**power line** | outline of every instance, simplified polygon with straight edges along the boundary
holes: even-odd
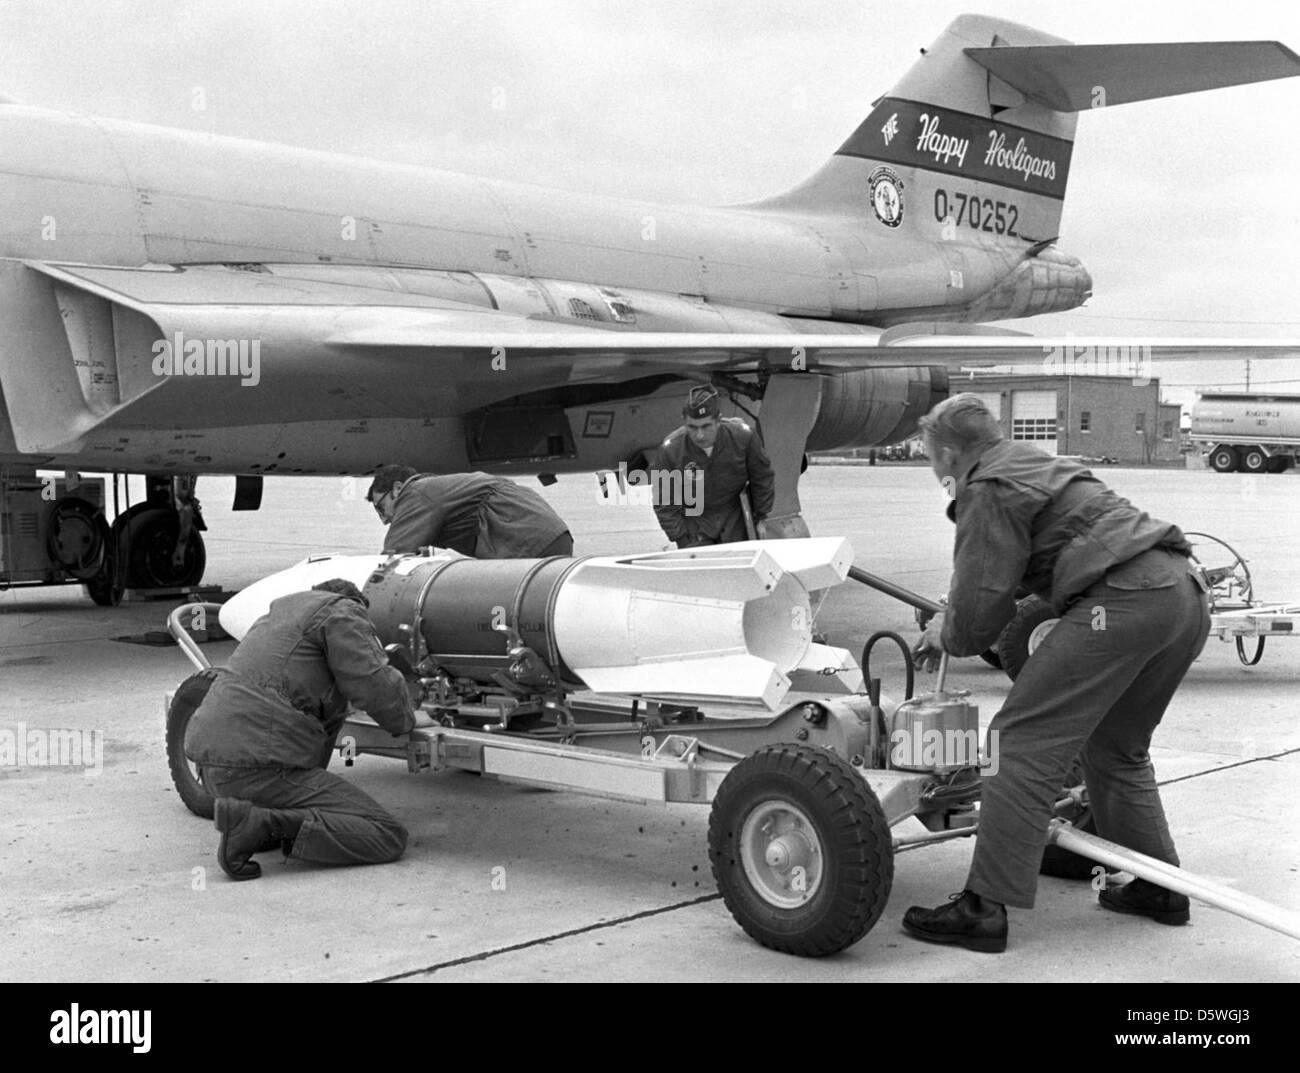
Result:
[[[1204,385],[1205,380],[1194,382],[1173,382],[1160,378],[1161,387],[1200,387]],[[1252,378],[1250,386],[1255,386],[1267,384],[1293,384],[1300,383],[1300,379],[1257,380]],[[1246,388],[1246,381],[1214,381],[1222,386],[1234,386],[1241,385]]]

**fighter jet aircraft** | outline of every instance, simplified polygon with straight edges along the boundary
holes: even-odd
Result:
[[[22,510],[33,510],[26,564],[0,558],[0,582],[86,580],[96,601],[114,602],[124,586],[195,585],[204,563],[193,478],[206,473],[237,474],[236,506],[256,507],[263,474],[363,474],[394,458],[435,473],[471,469],[541,474],[612,469],[656,443],[675,424],[687,382],[715,382],[758,419],[779,480],[770,532],[805,536],[796,489],[805,451],[896,442],[948,391],[948,370],[972,364],[1051,363],[1056,345],[980,324],[1070,309],[1089,298],[1092,282],[1082,263],[1056,246],[1078,111],[1299,74],[1300,58],[1278,42],[1078,46],[1004,20],[970,15],[955,20],[816,173],[792,190],[748,205],[706,208],[581,195],[415,167],[0,103],[0,486],[9,532],[23,533]],[[107,525],[99,494],[36,482],[37,468],[146,474],[150,495]],[[1213,356],[1211,346],[1167,346],[1156,355]]]

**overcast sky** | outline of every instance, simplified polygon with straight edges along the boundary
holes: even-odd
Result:
[[[1282,1],[1029,3],[1024,0],[868,2],[861,0],[462,0],[183,0],[0,0],[0,91],[30,104],[353,153],[587,191],[716,204],[747,201],[789,188],[817,168],[955,16],[969,10],[1007,17],[1079,43],[1270,39],[1300,51],[1300,6]],[[1059,244],[1093,272],[1095,296],[1083,310],[1018,323],[1040,335],[1300,337],[1300,78],[1101,110],[1081,116]],[[1190,403],[1191,386],[1241,381],[1244,368],[1191,365],[1158,368],[1169,397]],[[1300,393],[1299,362],[1254,365],[1252,382]]]

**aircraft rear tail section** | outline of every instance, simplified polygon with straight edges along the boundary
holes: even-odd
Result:
[[[1300,57],[1275,41],[1188,44],[1075,45],[1028,27],[992,17],[970,15],[957,18],[886,95],[821,170],[792,191],[750,207],[853,219],[873,263],[895,242],[945,243],[964,252],[939,247],[951,286],[947,295],[936,292],[936,306],[962,307],[964,319],[992,319],[1074,307],[1090,294],[1091,282],[1079,262],[1047,248],[1057,239],[1071,161],[1077,113],[1082,110],[1300,74]],[[889,279],[881,275],[879,309],[890,309]]]

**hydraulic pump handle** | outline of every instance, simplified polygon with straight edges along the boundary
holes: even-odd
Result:
[[[943,613],[946,609],[943,605],[870,573],[856,566],[849,566],[848,577],[858,582],[878,590],[915,608],[935,614]]]

